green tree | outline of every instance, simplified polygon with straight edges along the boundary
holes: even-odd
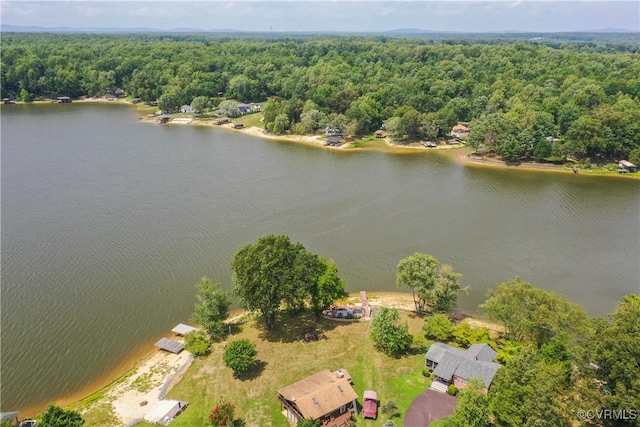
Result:
[[[611,392],[606,399],[608,409],[627,410],[640,407],[640,295],[632,294],[624,297],[615,310],[610,316],[611,322],[599,331],[593,340],[594,350],[593,355],[595,363],[600,367],[597,371],[597,376],[606,383]],[[639,419],[630,425],[640,425]]]
[[[207,110],[211,107],[211,103],[209,97],[205,96],[198,96],[192,99],[191,106],[197,113],[201,113]]]
[[[71,410],[65,410],[55,405],[50,405],[42,415],[40,419],[37,423],[38,426],[49,427],[80,427],[86,423],[78,412]]]
[[[317,255],[307,252],[303,245],[299,243],[291,243],[289,237],[269,235],[259,239],[257,243],[247,245],[237,252],[231,264],[233,272],[233,292],[240,297],[240,305],[249,310],[260,310],[263,316],[268,329],[272,329],[275,325],[275,315],[284,307],[299,309],[304,305],[304,301],[308,298],[310,289],[317,289],[317,282],[326,269],[319,267],[320,260]]]
[[[240,114],[238,108],[239,102],[232,100],[226,100],[219,103],[218,109],[224,116],[233,117],[238,117]]]
[[[554,336],[558,334],[564,334],[569,343],[580,342],[587,334],[589,326],[587,314],[581,306],[568,301],[566,297],[554,292],[549,292],[533,287],[530,283],[523,281],[518,277],[509,281],[498,284],[496,288],[488,290],[488,299],[479,307],[487,314],[488,318],[503,324],[510,338],[516,340],[529,342],[540,348]]]
[[[223,290],[221,284],[211,282],[209,278],[204,277],[195,285],[198,291],[197,296],[198,301],[195,305],[194,313],[191,320],[201,325],[210,334],[212,338],[217,339],[224,335],[224,326],[223,322],[228,316],[231,303],[228,293]]]
[[[311,306],[317,319],[319,319],[323,311],[330,307],[337,300],[348,297],[348,293],[345,289],[344,284],[344,280],[338,276],[338,270],[336,264],[332,261],[328,262],[321,258],[324,271],[318,280],[314,280],[310,282],[310,294]]]
[[[485,327],[476,328],[472,327],[466,322],[460,322],[454,329],[452,334],[456,341],[463,346],[468,347],[473,344],[482,343],[489,343],[491,342],[489,329]]]
[[[285,114],[279,114],[275,119],[273,123],[273,127],[272,129],[274,133],[279,134],[284,134],[286,130],[289,130],[290,124],[289,117]]]
[[[254,344],[246,339],[242,339],[229,342],[225,348],[223,355],[223,359],[225,366],[229,367],[236,373],[244,373],[252,370],[257,366],[257,362],[255,358],[257,352]]]
[[[435,339],[439,341],[446,341],[450,339],[455,328],[453,324],[446,314],[439,313],[427,317],[423,326],[423,330],[427,339]]]
[[[195,356],[203,356],[209,353],[210,345],[210,339],[203,330],[199,330],[197,331],[192,331],[188,333],[184,336],[185,342],[185,349],[190,352]]]
[[[391,356],[397,357],[407,352],[413,340],[412,336],[409,332],[407,323],[399,324],[399,314],[397,309],[389,309],[385,307],[381,309],[379,313],[374,318],[372,323],[371,338],[376,348],[385,353]]]
[[[180,100],[174,93],[168,92],[170,93],[165,93],[160,96],[159,101],[159,109],[165,113],[174,113],[178,111],[181,105]]]
[[[444,427],[487,427],[490,425],[489,420],[489,402],[484,390],[484,384],[482,380],[478,378],[470,379],[466,388],[460,391],[457,401],[454,414],[444,420]]]
[[[458,281],[460,275],[447,265],[441,265],[439,261],[431,255],[420,253],[416,253],[400,261],[398,265],[396,282],[398,286],[411,288],[415,307],[418,314],[424,314],[426,308],[436,312],[445,312],[455,307],[457,303],[457,294],[460,290],[460,285]]]

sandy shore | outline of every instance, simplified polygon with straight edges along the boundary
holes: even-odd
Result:
[[[105,389],[76,403],[72,407],[80,412],[90,425],[98,427],[106,426],[113,427],[125,426],[136,420],[144,420],[152,423],[160,418],[172,407],[176,405],[177,401],[163,400],[161,393],[165,393],[180,380],[181,375],[185,372],[193,359],[192,355],[184,350],[178,355],[159,350],[155,350],[148,356],[135,364],[131,370]],[[369,303],[373,307],[386,307],[409,311],[414,311],[414,304],[411,294],[400,292],[368,292]],[[501,327],[480,319],[471,318],[461,313],[454,313],[454,317],[470,323],[474,326],[486,326],[497,333]],[[229,321],[238,321],[247,313],[243,310],[234,310]],[[351,293],[347,301],[357,305],[360,301],[360,293]]]
[[[143,360],[137,363],[134,368],[118,380],[97,399],[86,405],[82,401],[75,405],[89,423],[92,419],[92,413],[111,414],[107,423],[111,426],[125,426],[137,420],[142,420],[153,423],[159,420],[173,408],[179,402],[164,399],[164,394],[172,385],[176,383],[188,367],[193,359],[192,354],[185,350],[177,354],[157,350]],[[103,418],[104,414],[98,417]]]

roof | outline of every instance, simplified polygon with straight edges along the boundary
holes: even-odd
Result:
[[[377,400],[377,393],[374,391],[368,390],[364,392],[363,398],[366,399],[370,399]]]
[[[302,380],[283,388],[278,391],[279,395],[296,406],[304,418],[318,419],[357,399],[357,395],[351,384],[351,376],[344,368],[334,372],[325,369]]]
[[[636,165],[626,160],[621,160],[620,159],[619,164],[626,167],[636,167]]]
[[[472,359],[491,362],[494,360],[498,353],[486,343],[482,343],[480,344],[474,344],[469,347],[465,353],[465,357]]]
[[[492,362],[497,354],[488,344],[475,344],[471,346],[465,351],[440,342],[436,342],[430,347],[425,356],[425,358],[438,364],[432,373],[442,378],[450,379],[455,375],[466,379],[470,379],[478,377],[483,379],[485,387],[489,387],[497,371],[502,365]]]
[[[20,412],[14,411],[12,412],[1,412],[0,415],[0,422],[13,421],[18,417],[19,413]]]
[[[184,344],[178,342],[170,339],[168,338],[163,338],[154,344],[156,345],[154,346],[160,347],[159,348],[176,354],[183,350],[184,346]]]
[[[190,332],[194,331],[198,331],[200,329],[191,326],[180,323],[175,327],[171,331],[179,335],[184,335]]]
[[[458,125],[453,126],[452,131],[457,132],[467,132],[471,130],[467,127],[461,124],[456,124]]]
[[[440,342],[437,342],[431,345],[425,356],[426,359],[439,363],[440,363],[446,354],[450,353],[459,353],[461,356],[464,352],[464,351]]]

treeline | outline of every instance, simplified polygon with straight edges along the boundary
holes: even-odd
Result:
[[[640,59],[631,44],[609,45],[588,41],[571,43],[553,40],[531,42],[523,40],[434,40],[404,38],[340,36],[292,37],[285,40],[255,37],[171,35],[2,34],[1,83],[2,96],[29,100],[59,96],[103,96],[120,88],[145,102],[158,102],[170,112],[197,99],[214,99],[213,108],[224,98],[248,102],[265,102],[265,126],[275,132],[309,133],[328,126],[348,134],[363,135],[378,129],[384,121],[397,141],[443,138],[457,122],[471,123],[470,144],[485,152],[494,152],[508,160],[528,158],[560,161],[568,156],[596,161],[640,156]]]

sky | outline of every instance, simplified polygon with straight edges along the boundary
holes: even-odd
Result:
[[[432,0],[394,1],[292,0],[211,0],[197,1],[175,0],[170,1],[154,0],[125,1],[121,0],[72,0],[58,1],[0,0],[0,21],[3,25],[86,28],[151,28],[165,30],[184,28],[207,30],[233,29],[246,31],[269,32],[305,31],[382,32],[397,29],[416,29],[438,31],[482,32],[509,31],[556,32],[597,30],[613,28],[640,32],[640,0],[624,1],[607,0],[595,1],[573,0],[560,1],[540,0],[438,1]]]

